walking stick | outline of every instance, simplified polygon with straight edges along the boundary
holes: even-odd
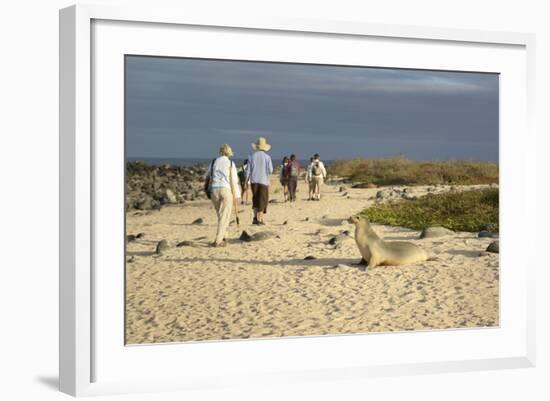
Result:
[[[232,161],[230,164],[229,175],[231,191],[234,208],[236,221],[237,227],[239,227],[239,220],[237,208],[237,204],[234,192],[233,182],[232,165]]]

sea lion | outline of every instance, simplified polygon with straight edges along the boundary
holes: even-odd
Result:
[[[372,228],[369,221],[365,216],[359,215],[349,217],[348,222],[354,224],[356,228],[355,233],[355,237],[356,243],[362,256],[368,263],[368,267],[374,267],[380,265],[397,265],[412,264],[417,262],[426,261],[428,257],[425,251],[413,243],[401,241],[385,241],[380,238]]]

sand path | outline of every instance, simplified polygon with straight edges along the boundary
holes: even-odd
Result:
[[[373,226],[379,235],[387,240],[408,240],[416,243],[438,259],[416,265],[365,269],[351,265],[359,261],[360,256],[352,236],[337,247],[328,244],[329,239],[345,230],[354,231],[344,220],[373,203],[377,189],[346,189],[346,196],[335,186],[324,186],[324,198],[319,202],[306,201],[306,185],[300,181],[297,203],[282,203],[282,193],[277,191],[278,185],[273,181],[271,197],[280,202],[269,205],[265,227],[253,226],[250,206],[240,206],[240,227],[230,224],[227,248],[212,248],[208,246],[215,233],[216,223],[215,213],[210,201],[203,200],[150,212],[131,212],[127,214],[127,234],[145,233],[143,237],[128,244],[126,277],[127,281],[127,344],[283,336],[293,336],[490,326],[498,325],[498,254],[479,255],[493,239],[477,237],[476,233],[457,233],[447,237],[418,240],[419,232],[399,227]],[[270,231],[279,236],[262,241],[245,243],[237,239],[243,229],[249,232]],[[172,246],[162,255],[154,254],[156,243],[164,238]],[[413,187],[413,194],[424,195],[429,187]],[[193,241],[193,246],[174,246],[184,240]],[[203,225],[190,224],[199,217],[204,219]],[[315,260],[303,260],[308,255],[316,256]],[[436,192],[449,189],[439,186]]]

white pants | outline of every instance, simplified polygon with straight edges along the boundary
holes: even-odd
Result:
[[[215,243],[221,243],[225,237],[227,229],[229,225],[232,210],[233,202],[231,191],[229,188],[214,188],[211,195],[211,199],[217,214],[218,222],[217,230],[216,234]]]

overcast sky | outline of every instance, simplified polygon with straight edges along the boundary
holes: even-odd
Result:
[[[376,158],[404,154],[407,158],[419,160],[452,159],[498,160],[498,74],[488,74],[287,64],[127,56],[126,63],[126,144],[128,158],[151,157],[174,158],[209,158],[216,155],[219,145],[229,142],[238,158],[246,157],[258,136],[265,136],[272,147],[271,153],[276,159],[294,152],[302,160],[318,152],[326,160],[361,157]]]

